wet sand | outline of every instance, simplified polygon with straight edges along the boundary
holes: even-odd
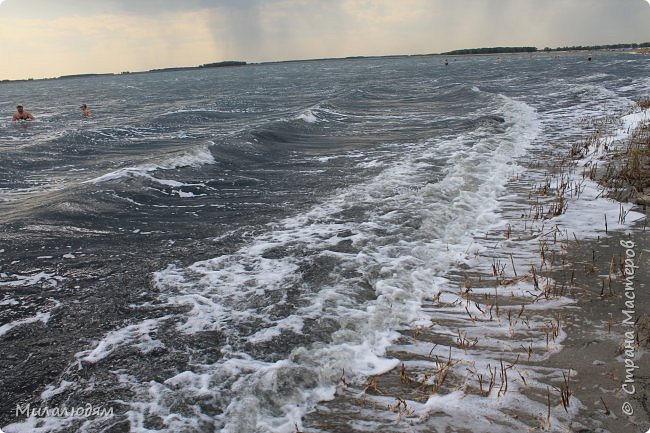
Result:
[[[606,238],[574,243],[567,252],[576,271],[574,284],[577,289],[574,297],[580,310],[578,314],[566,317],[566,328],[568,336],[563,350],[548,360],[550,365],[574,369],[577,373],[572,382],[574,394],[584,406],[578,419],[592,431],[603,428],[614,433],[646,433],[650,427],[650,408],[648,400],[650,389],[650,320],[648,316],[650,309],[650,250],[649,231],[640,223],[629,230],[629,235],[617,232]],[[635,314],[631,314],[632,320],[622,311],[632,311],[626,303],[631,297],[621,274],[621,259],[626,257],[626,251],[634,251],[636,269],[633,281]],[[634,247],[630,249],[622,247],[621,243],[634,242]],[[634,413],[630,415],[623,413],[631,409]]]

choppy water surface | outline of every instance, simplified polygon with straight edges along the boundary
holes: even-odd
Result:
[[[572,306],[570,297],[537,300],[530,282],[508,286],[499,294],[510,298],[513,312],[530,303],[528,322],[476,321],[491,306],[468,301],[450,275],[486,269],[480,258],[482,233],[504,224],[505,213],[516,212],[529,193],[513,180],[525,172],[529,154],[542,159],[570,149],[571,140],[584,134],[584,118],[620,114],[650,87],[648,57],[604,53],[589,63],[580,55],[457,58],[447,68],[438,57],[303,62],[190,71],[0,84],[0,103],[7,111],[21,101],[38,119],[31,123],[0,121],[0,265],[1,345],[8,357],[0,423],[7,432],[88,431],[176,432],[411,431],[521,431],[539,426],[539,413],[546,415],[546,401],[516,385],[489,400],[475,379],[535,347],[540,351],[514,370],[536,390],[562,381],[562,371],[544,366],[549,356],[562,349],[563,331],[550,344],[543,339],[554,314]],[[437,371],[446,359],[454,359],[453,370],[475,372],[458,376],[430,398],[413,398],[404,410],[367,384],[369,378],[405,364],[413,371]],[[112,407],[114,416],[70,417],[15,415],[17,403],[53,407]],[[569,411],[555,410],[551,418],[556,427],[580,416],[577,399]],[[404,340],[416,328],[430,328],[435,341]],[[86,102],[95,116],[81,120],[79,103]],[[369,404],[350,397],[356,393],[374,395]]]

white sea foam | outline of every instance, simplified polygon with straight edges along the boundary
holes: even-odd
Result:
[[[11,275],[12,280],[0,281],[0,287],[18,287],[23,286],[44,285],[48,287],[55,287],[66,278],[50,273],[42,271],[28,275],[23,275],[15,274]]]
[[[630,224],[645,218],[645,214],[632,210],[633,204],[629,203],[623,203],[603,197],[602,188],[594,182],[589,180],[583,180],[580,199],[572,201],[563,214],[553,219],[554,224],[563,232],[567,233],[572,237],[587,238],[605,235],[605,231],[625,229]]]
[[[95,363],[107,357],[116,349],[125,345],[131,345],[137,348],[143,353],[147,353],[155,348],[163,346],[161,342],[151,337],[151,333],[157,328],[158,320],[155,319],[148,319],[143,322],[128,326],[111,332],[104,337],[94,349],[80,352],[74,356],[80,361],[80,367],[85,363]]]
[[[11,322],[0,326],[0,337],[6,334],[13,329],[20,326],[33,323],[40,322],[47,324],[51,316],[51,311],[45,312],[40,312],[33,316],[23,319]]]
[[[639,110],[621,118],[622,125],[609,137],[612,142],[627,140],[632,132],[637,128],[644,124],[650,123],[650,110],[646,109],[647,110]]]
[[[343,121],[352,116],[342,113],[331,108],[327,108],[318,104],[316,105],[304,110],[299,113],[296,118],[302,120],[307,123],[314,124],[312,123],[335,121]]]
[[[54,300],[47,300],[48,305],[46,310],[37,312],[35,315],[25,318],[9,322],[0,326],[0,336],[6,335],[9,332],[15,328],[25,325],[41,322],[45,325],[49,322],[52,312],[61,305],[61,302]],[[0,305],[8,305],[17,308],[22,304],[18,301],[10,298],[0,303]]]
[[[185,184],[174,181],[155,178],[151,173],[159,170],[170,170],[183,167],[197,167],[208,164],[215,164],[216,160],[210,151],[209,146],[205,146],[195,151],[187,152],[170,158],[157,163],[145,164],[132,167],[125,167],[92,179],[86,181],[83,183],[99,183],[118,179],[131,176],[141,176],[165,185],[176,186],[184,186]]]
[[[305,111],[299,114],[297,118],[302,120],[308,123],[315,123],[319,120],[312,110],[306,110]]]
[[[296,333],[301,333],[304,323],[303,317],[295,315],[292,315],[280,320],[273,326],[263,329],[248,337],[247,340],[252,343],[258,343],[266,341],[270,341],[281,334],[284,329]]]
[[[74,385],[74,382],[63,380],[57,387],[51,386],[53,385],[48,385],[45,390],[41,394],[41,399],[46,400],[51,398],[64,392],[72,386]]]
[[[572,200],[565,212],[553,219],[554,224],[561,231],[580,238],[586,238],[604,235],[607,230],[623,230],[630,224],[645,218],[645,214],[632,210],[634,204],[628,203],[622,203],[605,197],[601,186],[587,178],[583,178],[582,173],[578,172],[568,174],[568,181],[573,183],[579,192],[576,199]],[[620,148],[625,146],[636,128],[650,121],[647,110],[640,110],[622,117],[620,126],[606,135],[600,136],[601,145],[593,145],[578,163],[579,167],[589,167],[600,162],[608,151],[603,144],[610,148]]]
[[[11,306],[20,305],[20,303],[14,299],[5,299],[7,300],[0,301],[0,305],[9,305]],[[0,276],[3,276],[5,274],[0,274]]]

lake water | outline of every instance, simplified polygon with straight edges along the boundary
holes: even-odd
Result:
[[[485,312],[478,304],[467,309],[453,275],[489,269],[477,256],[491,244],[481,244],[482,234],[508,224],[505,214],[525,201],[529,193],[516,180],[527,175],[544,179],[551,156],[568,153],[573,141],[590,133],[585,119],[624,114],[650,87],[650,63],[647,56],[599,52],[590,63],[583,54],[452,58],[447,67],[441,57],[359,59],[252,65],[242,67],[8,83],[0,83],[0,104],[6,112],[0,124],[0,344],[6,356],[1,424],[6,432],[172,432],[417,431],[470,431],[515,432],[533,426],[546,405],[512,386],[507,395],[491,399],[446,388],[396,421],[395,398],[376,396],[374,409],[337,401],[339,394],[368,391],[367,378],[398,368],[406,360],[410,368],[438,368],[432,357],[458,359],[455,371],[495,369],[503,357],[527,352],[521,347],[544,346],[543,334],[466,321]],[[563,373],[544,364],[566,336],[561,331],[551,352],[528,359],[527,377],[539,390],[556,383]],[[113,416],[65,417],[16,411],[17,403],[33,407],[112,408]],[[439,329],[441,343],[404,345],[403,336],[437,321],[457,322]],[[345,420],[345,427],[309,430],[305,415]],[[11,111],[20,102],[38,118],[35,122],[10,122]],[[560,297],[536,305],[550,314],[571,306],[571,299]],[[577,403],[553,416],[558,426],[580,416]],[[509,295],[525,298],[533,283],[521,282]],[[545,317],[532,316],[528,329],[544,328]],[[87,103],[94,116],[83,120],[78,105]],[[456,339],[468,339],[466,350],[458,350]]]

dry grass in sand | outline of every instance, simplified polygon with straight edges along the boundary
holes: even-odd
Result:
[[[589,166],[589,171],[585,174],[591,179],[596,181],[609,190],[608,195],[612,198],[621,201],[631,201],[644,206],[650,205],[650,122],[650,117],[646,122],[636,129],[630,132],[630,137],[618,149],[610,149],[601,139],[600,134],[593,135],[583,143],[575,145],[572,149],[571,156],[578,159],[590,151],[598,150],[601,146],[606,152],[604,167],[593,164]],[[647,111],[650,107],[650,97],[640,99],[637,103],[639,108]]]
[[[638,104],[642,109],[647,110],[649,107],[650,109],[650,97],[645,97],[647,98],[641,98],[638,102]]]

